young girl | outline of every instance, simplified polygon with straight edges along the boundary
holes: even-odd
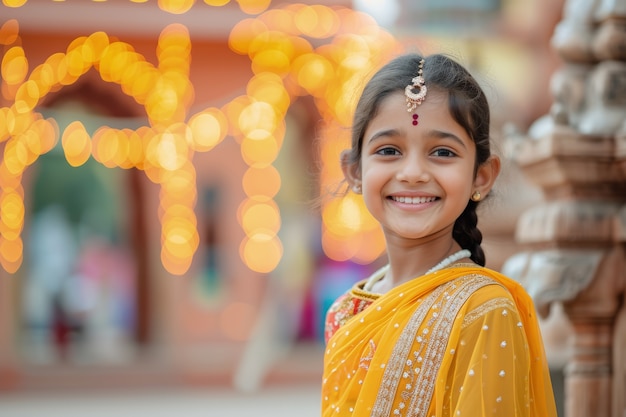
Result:
[[[334,303],[327,313],[322,403],[322,416],[557,416],[547,364],[532,301],[520,285],[506,277],[485,267],[485,256],[481,247],[482,234],[477,227],[477,204],[488,195],[500,171],[500,160],[490,152],[490,117],[487,99],[474,78],[460,64],[443,55],[422,56],[410,54],[398,57],[379,70],[367,84],[358,103],[354,120],[351,149],[342,154],[342,168],[352,191],[362,195],[367,208],[379,222],[386,238],[388,265],[356,285]]]

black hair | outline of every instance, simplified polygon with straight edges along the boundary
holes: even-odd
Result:
[[[437,91],[447,95],[450,113],[454,119],[468,134],[476,145],[476,158],[474,168],[475,175],[479,167],[491,157],[490,142],[490,110],[486,96],[476,80],[465,68],[453,59],[443,54],[424,56],[412,53],[395,58],[380,69],[367,83],[358,102],[353,121],[351,147],[347,162],[359,166],[361,157],[363,137],[368,124],[376,115],[383,100],[391,94],[405,89],[416,75],[419,68],[420,61],[424,58],[423,73],[425,83],[429,91]],[[482,234],[477,227],[478,219],[476,211],[479,202],[469,200],[463,212],[455,222],[453,229],[453,237],[461,247],[470,250],[472,260],[479,265],[485,266],[485,255],[481,246]]]

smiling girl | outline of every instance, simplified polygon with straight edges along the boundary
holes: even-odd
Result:
[[[379,70],[365,87],[355,112],[351,149],[342,153],[341,164],[351,191],[362,195],[367,208],[380,224],[386,240],[388,264],[337,299],[327,313],[322,404],[322,416],[557,416],[543,345],[532,301],[519,283],[485,267],[485,256],[481,247],[482,235],[477,226],[477,206],[489,193],[499,173],[501,160],[490,152],[490,117],[488,101],[477,82],[462,66],[447,56],[409,54],[398,57]]]

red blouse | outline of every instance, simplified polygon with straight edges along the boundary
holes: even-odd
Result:
[[[325,341],[327,342],[341,326],[342,326],[350,319],[372,304],[377,297],[377,295],[363,291],[362,287],[365,281],[356,284],[353,288],[336,299],[329,309],[326,315],[325,328]]]

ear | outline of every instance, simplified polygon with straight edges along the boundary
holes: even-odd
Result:
[[[358,163],[351,162],[350,157],[350,150],[344,150],[341,154],[341,165],[344,176],[350,188],[352,189],[355,187],[361,187],[361,177],[360,164]]]
[[[483,197],[483,198],[487,196],[494,184],[500,172],[501,166],[501,162],[499,157],[493,154],[489,159],[479,166],[473,184],[474,187],[473,192],[478,191]]]

